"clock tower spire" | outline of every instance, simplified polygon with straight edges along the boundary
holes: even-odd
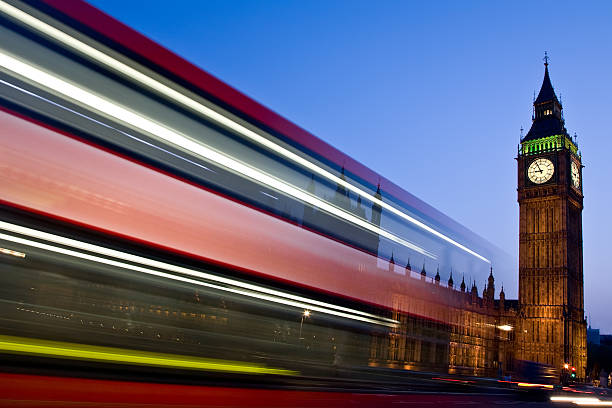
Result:
[[[534,140],[553,135],[567,135],[567,133],[562,113],[562,105],[556,95],[550,79],[548,67],[548,56],[545,56],[545,73],[541,88],[534,102],[534,109],[532,126],[528,133],[522,138],[521,142]]]
[[[546,54],[544,78],[540,91],[534,102],[534,111],[531,128],[521,140],[518,152],[518,201],[520,210],[519,227],[519,329],[516,334],[516,354],[519,359],[535,361],[562,369],[565,363],[575,366],[579,377],[584,378],[586,366],[586,327],[584,317],[582,243],[582,220],[581,215],[583,207],[581,156],[575,141],[571,139],[565,127],[561,104],[556,95],[550,79],[548,58]]]

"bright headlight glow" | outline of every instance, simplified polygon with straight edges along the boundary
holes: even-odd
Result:
[[[553,396],[549,399],[554,402],[566,402],[564,403],[570,402],[580,406],[612,406],[612,401],[603,401],[597,398],[593,397],[585,397],[563,396]]]
[[[552,396],[549,400],[556,402],[573,402],[577,401],[584,402],[598,402],[599,400],[598,398],[590,397],[581,397],[567,396],[569,397],[561,396]]]
[[[301,166],[329,180],[342,186],[433,235],[474,256],[490,264],[490,260],[422,222],[392,206],[360,188],[349,183],[332,173],[246,127],[174,89],[135,69],[85,43],[5,2],[0,0],[0,11],[36,30],[87,56],[157,92],[223,126],[275,152]],[[194,150],[168,138],[167,141],[192,151],[197,154],[201,154],[198,149]],[[430,257],[432,255],[414,248],[411,243],[408,247]],[[385,231],[381,235],[399,243],[397,239],[389,238],[389,233]],[[358,225],[363,226],[360,218],[352,217],[360,221]],[[201,145],[190,140],[190,144]],[[331,206],[336,210],[331,213],[336,213],[338,208]],[[311,204],[316,205],[309,201],[305,201]]]
[[[307,310],[369,323],[391,327],[395,327],[399,322],[395,320],[349,308],[315,300],[265,287],[252,284],[187,268],[95,245],[72,239],[0,221],[0,229],[76,249],[114,258],[110,259],[95,255],[27,239],[7,234],[0,233],[0,239],[78,258],[111,266],[214,289],[224,291]],[[186,277],[180,275],[185,275],[210,281],[206,282]],[[135,265],[119,261],[115,259],[141,264]],[[167,272],[151,269],[151,267],[167,271]],[[228,287],[223,285],[230,285],[234,287]]]

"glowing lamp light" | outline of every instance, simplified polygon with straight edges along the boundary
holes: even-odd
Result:
[[[308,317],[310,316],[310,312],[309,310],[305,310],[303,313],[303,316],[307,318]]]
[[[569,364],[567,363],[564,364],[564,369],[568,369],[569,368]]]
[[[500,325],[502,326],[497,326],[497,328],[503,331],[510,331],[514,328],[512,326],[508,325]]]

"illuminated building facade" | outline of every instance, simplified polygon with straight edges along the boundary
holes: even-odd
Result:
[[[447,372],[453,374],[495,377],[511,370],[514,357],[514,329],[516,325],[517,301],[506,300],[503,287],[500,292],[500,299],[494,299],[495,287],[492,269],[480,297],[475,281],[468,290],[463,278],[460,287],[456,287],[451,273],[447,282],[442,284],[438,270],[434,278],[426,277],[426,270],[418,274],[414,271],[406,270],[406,287],[410,288],[408,294],[405,289],[394,288],[395,309],[421,311],[423,315],[428,315],[426,319],[395,312],[393,318],[401,322],[390,336],[374,336],[369,363],[373,366],[425,371]]]

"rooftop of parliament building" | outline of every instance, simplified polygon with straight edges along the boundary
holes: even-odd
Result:
[[[437,268],[434,277],[428,276],[425,267],[416,272],[408,262],[405,273],[406,279],[410,279],[403,288],[390,288],[396,310],[408,310],[421,311],[419,318],[395,312],[393,318],[401,322],[389,338],[379,337],[373,340],[369,364],[375,366],[421,370],[441,370],[464,375],[497,376],[501,367],[505,370],[512,368],[514,357],[511,344],[514,338],[513,330],[517,326],[518,300],[506,300],[503,286],[495,300],[495,280],[492,267],[481,293],[475,281],[466,284],[464,276],[459,285],[455,285],[452,271],[444,283]],[[391,256],[388,267],[391,274],[398,267]]]
[[[492,266],[490,272],[488,278],[484,284],[482,292],[480,294],[476,281],[472,279],[469,291],[463,274],[461,283],[456,287],[451,269],[448,280],[444,284],[440,274],[439,266],[436,270],[436,274],[432,277],[428,276],[425,265],[422,266],[420,272],[413,270],[409,260],[405,268],[405,275],[414,278],[419,279],[425,284],[434,285],[436,289],[449,291],[451,292],[440,292],[440,296],[453,296],[470,304],[476,305],[484,307],[500,308],[504,310],[517,309],[518,304],[518,300],[506,299],[504,290],[502,285],[497,299],[495,299],[495,280]],[[389,261],[389,271],[394,272],[397,266],[392,255]]]

